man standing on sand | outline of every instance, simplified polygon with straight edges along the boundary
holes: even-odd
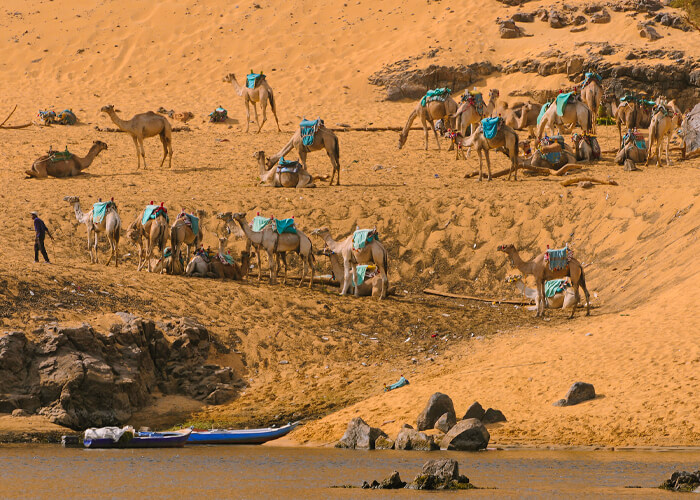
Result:
[[[38,216],[37,212],[30,212],[34,222],[35,238],[35,242],[34,247],[35,257],[34,261],[38,263],[39,250],[47,263],[49,263],[49,259],[44,244],[45,237],[47,233],[53,242],[54,239],[43,221]]]

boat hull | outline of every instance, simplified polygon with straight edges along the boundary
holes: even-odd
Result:
[[[92,449],[101,448],[180,448],[184,446],[189,438],[190,432],[184,433],[170,433],[166,434],[150,433],[140,436],[135,436],[130,440],[123,442],[118,441],[116,442],[108,438],[90,439],[84,440],[84,447]]]
[[[188,445],[205,444],[225,444],[229,445],[236,444],[262,444],[284,436],[291,432],[298,424],[294,423],[278,428],[235,430],[219,430],[193,431],[190,435],[187,442]]]

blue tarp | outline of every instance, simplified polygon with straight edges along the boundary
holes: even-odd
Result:
[[[488,139],[493,139],[497,133],[499,128],[499,123],[501,119],[500,117],[495,117],[491,118],[486,118],[480,121],[482,125],[484,136]]]
[[[406,385],[409,385],[409,381],[403,376],[401,376],[399,380],[395,383],[388,386],[385,386],[385,391],[389,391],[397,389]]]
[[[565,106],[570,98],[574,93],[570,92],[568,93],[563,93],[558,95],[556,99],[557,113],[559,116],[563,116]]]

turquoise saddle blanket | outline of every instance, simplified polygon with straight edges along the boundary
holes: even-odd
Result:
[[[545,297],[552,297],[558,293],[564,291],[567,286],[567,281],[564,277],[564,279],[550,280],[545,282]]]
[[[561,158],[561,152],[549,152],[547,153],[542,153],[542,157],[548,162],[552,164],[557,164],[560,162]]]
[[[547,259],[549,263],[549,269],[553,271],[563,269],[567,267],[569,262],[569,250],[567,245],[566,247],[559,249],[548,249],[546,253]]]
[[[569,92],[567,93],[563,93],[558,95],[556,99],[557,115],[563,116],[565,108],[569,100],[575,92]]]
[[[110,205],[114,205],[112,201],[108,201],[106,202],[100,202],[94,203],[93,208],[93,222],[100,223],[104,219],[107,209]]]
[[[296,160],[289,161],[284,159],[284,157],[281,157],[278,163],[277,171],[281,173],[294,173],[298,172],[298,171],[301,166],[300,162]]]
[[[189,219],[189,220],[192,230],[195,236],[198,234],[199,230],[199,218],[193,215],[194,214],[188,214],[188,213],[184,215]]]
[[[429,90],[426,94],[421,100],[421,106],[425,106],[428,102],[437,100],[438,101],[445,101],[447,97],[451,94],[451,89],[446,87],[444,88],[440,88]]]
[[[151,219],[155,219],[159,214],[162,210],[167,222],[169,219],[167,214],[167,210],[162,209],[160,205],[147,205],[142,218],[142,225],[144,225]]]
[[[315,134],[320,126],[324,122],[319,118],[313,121],[304,119],[299,124],[301,132],[303,145],[307,146],[311,146],[314,142]]]
[[[593,79],[599,83],[603,82],[602,81],[602,77],[598,74],[594,72],[586,72],[584,78],[584,80],[581,86],[582,89],[585,88],[588,83]]]
[[[254,89],[258,83],[262,78],[265,75],[261,74],[251,73],[247,75],[247,83],[246,81],[247,88]]]
[[[297,231],[295,226],[295,222],[293,218],[289,218],[285,219],[274,219],[275,224],[278,234],[287,233],[296,233]],[[260,216],[256,216],[253,220],[252,230],[255,232],[260,232],[274,220],[272,219]]]
[[[397,389],[406,385],[409,385],[409,381],[403,376],[401,376],[399,380],[395,383],[385,387],[385,392]]]
[[[497,133],[500,125],[501,119],[500,117],[495,117],[491,118],[486,118],[481,121],[483,132],[486,139],[493,139]]]
[[[646,145],[644,137],[640,134],[636,133],[632,130],[628,130],[628,131],[623,137],[623,146],[633,141],[634,141],[635,145],[638,149],[646,149]]]
[[[353,233],[353,249],[357,250],[361,250],[365,247],[367,243],[371,243],[373,240],[378,239],[378,237],[375,230],[371,229],[365,229],[361,230],[358,230]]]
[[[537,119],[537,124],[539,125],[544,115],[550,106],[551,106],[552,102],[551,101],[546,103],[541,107],[541,109]]]

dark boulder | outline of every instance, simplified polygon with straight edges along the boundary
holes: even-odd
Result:
[[[390,449],[394,449],[394,445],[395,445],[394,441],[387,437],[381,435],[375,439],[375,449],[377,450]]]
[[[548,18],[550,27],[557,29],[563,28],[569,25],[569,20],[567,16],[561,12],[553,9],[549,13]]]
[[[455,415],[448,412],[445,412],[436,422],[434,428],[446,433],[456,424],[456,420]]]
[[[610,22],[611,21],[611,17],[608,11],[604,9],[602,11],[594,13],[591,17],[591,21],[592,23],[601,24],[605,24]]]
[[[399,432],[394,444],[395,449],[407,450],[426,451],[436,450],[440,448],[434,441],[433,437],[421,432],[404,426]]]
[[[453,403],[450,397],[442,393],[437,392],[431,396],[425,408],[417,418],[417,430],[426,430],[434,428],[435,422],[445,413],[450,413],[456,420],[456,417]]]
[[[654,41],[663,38],[663,36],[659,34],[653,26],[649,24],[643,23],[638,23],[638,29],[641,37],[649,39],[650,41]]]
[[[509,39],[521,37],[523,34],[521,28],[519,28],[511,18],[506,20],[501,20],[497,21],[499,25],[499,29],[500,37],[504,39]]]
[[[490,424],[502,422],[507,422],[506,418],[500,410],[489,408],[485,413],[481,420],[483,424]]]
[[[464,451],[476,451],[487,447],[490,439],[490,435],[482,422],[476,419],[468,419],[459,421],[443,438],[441,444],[441,449]]]
[[[576,382],[571,387],[567,393],[566,397],[554,403],[553,406],[572,406],[588,400],[594,399],[596,395],[594,387],[592,384],[581,382]]]
[[[371,427],[360,417],[356,417],[349,422],[344,435],[336,445],[337,448],[358,449],[374,449],[376,440],[380,436],[388,437],[381,429]]]
[[[478,402],[474,402],[468,409],[465,414],[462,418],[462,420],[471,419],[476,419],[481,420],[485,413],[485,411],[482,406]]]
[[[425,490],[471,489],[473,487],[466,476],[459,474],[459,467],[457,462],[452,459],[440,459],[436,460],[430,460],[425,463],[421,471],[407,487],[408,489]]]
[[[700,470],[694,472],[678,471],[673,473],[670,478],[660,485],[660,488],[680,492],[700,492]]]
[[[577,15],[573,20],[573,24],[576,26],[580,26],[586,24],[588,21],[586,17],[582,15]]]
[[[399,471],[393,471],[391,475],[384,479],[380,484],[380,489],[400,489],[406,487],[406,482],[402,481],[398,472]]]
[[[513,14],[512,19],[513,21],[518,22],[532,23],[535,19],[535,15],[536,14],[532,13],[516,12],[518,13]]]

